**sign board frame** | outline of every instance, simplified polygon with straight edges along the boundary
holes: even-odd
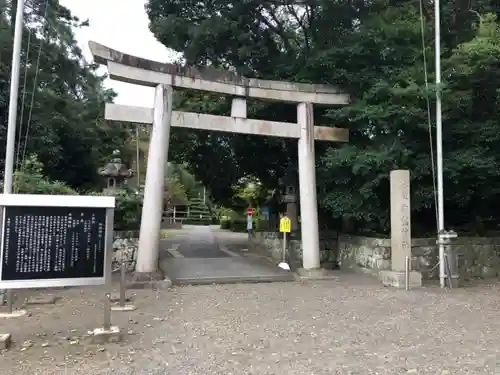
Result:
[[[57,195],[15,194],[0,194],[1,223],[0,234],[1,238],[0,243],[0,289],[48,288],[53,287],[80,286],[102,285],[110,283],[112,270],[111,266],[113,253],[112,248],[113,240],[115,197],[107,196],[91,196]],[[5,238],[4,234],[6,223],[6,212],[9,207],[45,207],[50,208],[54,207],[71,208],[101,208],[106,210],[105,226],[104,231],[104,268],[102,277],[89,277],[15,280],[3,280],[2,276],[4,256]]]

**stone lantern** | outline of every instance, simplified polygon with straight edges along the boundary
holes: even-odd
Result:
[[[281,200],[286,206],[286,215],[291,221],[291,229],[293,233],[299,229],[298,208],[298,190],[295,182],[297,177],[294,173],[290,173],[282,180]]]
[[[284,188],[282,202],[287,204],[290,203],[296,203],[297,201],[297,197],[296,190],[295,186],[291,185],[286,185]]]
[[[122,163],[119,150],[114,150],[110,162],[105,165],[104,167],[99,169],[98,174],[106,178],[107,185],[104,191],[115,191],[119,189],[127,184],[129,179],[135,174],[133,169],[129,169],[126,165]]]

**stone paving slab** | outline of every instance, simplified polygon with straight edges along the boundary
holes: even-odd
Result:
[[[279,269],[264,261],[248,258],[228,256],[224,258],[167,258],[162,261],[161,266],[163,271],[172,281],[173,285],[196,285],[218,283],[264,282],[285,281],[294,281],[294,275],[290,272]]]
[[[180,245],[180,247],[176,250],[180,253],[186,258],[221,258],[228,257],[229,255],[220,250],[216,244],[193,244],[185,243]]]

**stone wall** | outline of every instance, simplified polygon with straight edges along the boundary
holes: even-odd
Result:
[[[322,261],[337,261],[342,269],[352,269],[375,274],[384,269],[390,269],[391,263],[390,239],[373,238],[340,234],[333,232],[320,232],[320,247]],[[459,255],[459,269],[461,278],[466,279],[496,277],[500,275],[500,237],[483,238],[479,237],[463,237],[454,241],[454,247]],[[412,240],[412,268],[422,273],[425,279],[438,278],[438,270],[436,266],[438,259],[438,251],[435,238],[418,238]],[[279,260],[282,255],[282,241],[280,233],[272,232],[261,232],[255,234],[254,245],[261,249],[274,259]],[[302,258],[302,251],[300,239],[291,237],[288,255],[299,264]]]
[[[137,255],[139,236],[139,231],[115,231],[113,241],[113,252],[112,267],[114,271],[123,261],[127,266],[127,271],[133,271],[135,268],[135,264]]]
[[[283,233],[266,231],[264,232],[256,232],[252,240],[254,248],[260,249],[262,251],[268,256],[278,261],[282,259],[283,249]],[[336,261],[337,247],[337,233],[333,231],[325,231],[320,233],[320,257],[322,262],[332,261]],[[289,234],[286,255],[289,262],[294,263],[299,266],[302,259],[302,245],[299,232]]]

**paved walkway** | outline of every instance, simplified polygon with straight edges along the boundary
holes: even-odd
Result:
[[[162,243],[163,253],[161,266],[166,275],[171,279],[174,284],[204,284],[219,283],[252,282],[293,281],[294,277],[291,273],[280,269],[269,261],[248,251],[247,235],[243,233],[237,233],[221,230],[217,227],[199,226],[186,226],[182,230],[168,231],[171,235]]]

